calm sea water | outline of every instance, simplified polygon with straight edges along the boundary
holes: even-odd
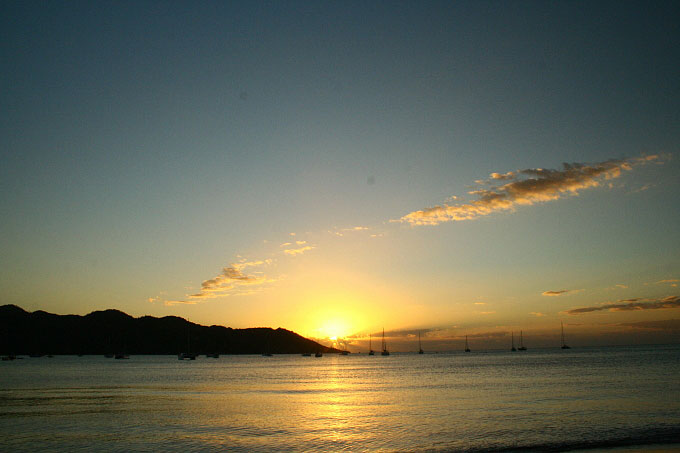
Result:
[[[199,358],[195,361],[179,361],[173,356],[132,356],[130,360],[84,357],[27,358],[0,364],[0,450],[7,451],[151,451],[166,450],[183,451],[362,450],[407,451],[421,450],[466,451],[526,450],[555,451],[636,445],[650,447],[660,443],[680,446],[680,345],[515,352],[412,354],[394,354],[388,357],[355,354],[348,356],[327,355],[321,358],[294,356],[223,356],[218,359]]]

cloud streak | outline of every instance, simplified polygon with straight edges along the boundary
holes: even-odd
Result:
[[[314,249],[316,247],[307,245],[299,248],[293,249],[287,249],[283,250],[284,253],[288,255],[294,256],[302,254],[306,252],[307,251]]]
[[[193,305],[202,300],[211,299],[233,295],[242,295],[252,293],[255,287],[274,281],[264,276],[249,275],[242,272],[245,268],[271,264],[272,259],[258,261],[244,262],[232,264],[228,267],[223,268],[221,273],[214,277],[206,280],[202,282],[199,292],[187,296],[185,300],[170,300],[165,302],[166,305],[171,305],[186,304]]]
[[[468,192],[475,198],[471,201],[455,204],[443,204],[409,213],[394,221],[414,225],[436,225],[446,222],[477,219],[494,213],[513,210],[518,206],[542,203],[570,196],[577,196],[583,190],[601,186],[603,181],[619,178],[626,171],[630,171],[635,166],[659,160],[660,156],[650,155],[630,159],[610,160],[594,164],[576,163],[564,163],[561,169],[551,169],[533,168],[504,173],[492,173],[488,180],[476,181],[488,187]]]
[[[660,331],[673,331],[680,332],[680,319],[668,319],[670,320],[647,321],[638,322],[626,323],[619,324],[619,326],[630,327],[637,329]]]
[[[599,311],[635,311],[642,310],[665,309],[680,308],[680,297],[676,296],[669,296],[662,299],[643,299],[637,298],[620,300],[615,303],[606,303],[598,306],[584,307],[572,309],[565,312],[571,315],[575,315]]]
[[[556,290],[558,291],[548,290],[550,291],[545,291],[541,294],[544,296],[546,296],[557,297],[563,295],[571,291],[569,290]]]

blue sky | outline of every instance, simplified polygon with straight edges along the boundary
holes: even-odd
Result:
[[[289,327],[308,335],[330,334],[314,327],[324,317],[342,317],[347,335],[379,328],[387,321],[395,328],[509,330],[537,322],[528,313],[545,313],[545,325],[574,317],[593,331],[605,314],[608,325],[679,318],[673,308],[569,316],[565,310],[631,298],[659,299],[678,295],[677,288],[658,281],[680,279],[678,147],[680,143],[679,8],[674,2],[401,2],[93,2],[4,2],[0,16],[0,103],[1,189],[0,286],[4,303],[64,313],[115,307],[133,314],[178,314],[199,322],[245,327],[255,324]],[[560,170],[563,162],[590,164],[658,156],[656,160],[568,197],[468,220],[423,227],[391,222],[415,211],[475,197],[467,193],[493,173],[542,168]],[[259,291],[237,297],[226,295],[191,304],[179,304],[226,268],[240,262],[264,262],[239,269]],[[312,249],[290,256],[279,246],[293,239]],[[321,305],[334,307],[303,323],[301,314]],[[541,292],[567,289],[577,292],[547,299]],[[479,315],[475,301],[494,307]],[[617,284],[629,287],[614,295],[606,291]],[[393,314],[378,320],[383,307]],[[361,225],[369,230],[344,231]]]

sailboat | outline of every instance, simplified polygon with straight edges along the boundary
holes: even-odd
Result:
[[[369,333],[369,353],[367,354],[372,355],[376,354],[375,353],[372,349],[371,339],[371,335]]]
[[[471,352],[471,351],[468,345],[468,338],[466,334],[465,341],[465,350],[463,351],[467,352]]]
[[[561,349],[570,349],[570,347],[565,343],[564,330],[563,326],[563,322],[561,322],[561,340],[562,344]]]
[[[511,351],[515,352],[517,349],[515,348],[514,341],[514,332],[511,332],[511,336],[512,342]]]
[[[527,349],[523,344],[523,340],[522,331],[520,331],[520,339],[519,344],[518,351],[526,351]]]
[[[190,328],[191,327],[187,326],[187,352],[182,352],[178,354],[178,360],[195,360],[197,356],[197,353],[188,352],[190,351]]]
[[[383,327],[382,345],[382,350],[381,355],[385,356],[389,356],[390,354],[388,350],[387,351],[386,343],[384,337],[384,329]]]
[[[421,342],[421,338],[420,331],[418,336],[419,340],[419,354],[424,354],[424,350],[422,348]]]

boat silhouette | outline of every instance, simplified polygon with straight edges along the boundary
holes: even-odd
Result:
[[[565,342],[564,330],[563,326],[563,322],[561,322],[561,340],[562,346],[561,344],[561,349],[571,349]]]
[[[519,344],[520,344],[518,348],[516,349],[519,351],[526,351],[527,349],[523,344],[523,340],[522,331],[520,331],[520,337]]]
[[[386,343],[384,337],[384,329],[383,327],[382,342],[382,350],[381,355],[385,356],[389,356],[390,354],[387,348]]]
[[[196,360],[197,356],[197,353],[188,352],[191,350],[190,345],[190,329],[188,325],[187,327],[187,352],[180,352],[178,355],[178,360]]]

